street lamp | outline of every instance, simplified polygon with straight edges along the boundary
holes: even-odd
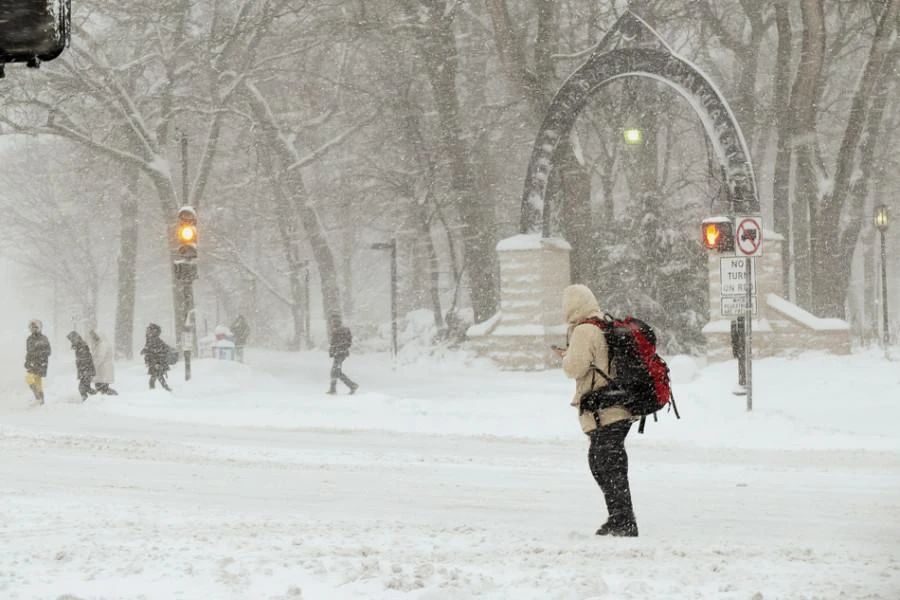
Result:
[[[396,358],[398,353],[397,310],[397,248],[396,239],[392,238],[389,242],[372,243],[371,248],[377,250],[390,250],[391,255],[391,322],[392,344],[392,355]]]
[[[626,144],[633,145],[637,145],[642,144],[644,139],[643,130],[636,128],[626,128],[623,132],[623,137]]]
[[[874,224],[880,233],[881,249],[881,271],[882,293],[883,321],[883,339],[886,348],[889,345],[890,339],[888,308],[886,254],[886,247],[885,234],[889,225],[889,214],[888,207],[884,204],[880,204],[875,207],[874,220]]]

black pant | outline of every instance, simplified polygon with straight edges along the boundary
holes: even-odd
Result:
[[[342,382],[352,390],[358,386],[344,374],[342,370],[342,362],[349,356],[345,354],[341,354],[333,357],[333,363],[330,374],[331,378],[330,387],[330,391],[335,391],[338,378]]]
[[[157,380],[158,380],[163,388],[168,391],[172,391],[171,390],[166,381],[167,371],[158,369],[150,369],[149,389],[155,389],[155,384]]]
[[[79,392],[81,396],[83,401],[86,399],[89,394],[92,395],[97,392],[91,387],[91,377],[85,377],[80,379],[79,380]]]
[[[590,433],[590,444],[588,459],[591,472],[603,493],[610,519],[622,522],[634,521],[634,516],[628,476],[628,459],[624,444],[625,439],[633,422],[625,420],[603,427],[599,427]]]

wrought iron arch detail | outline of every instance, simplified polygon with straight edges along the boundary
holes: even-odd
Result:
[[[725,99],[711,81],[696,67],[667,49],[640,47],[636,48],[621,48],[594,54],[568,78],[553,99],[537,136],[527,171],[522,204],[521,233],[541,233],[545,237],[550,237],[550,209],[546,191],[548,180],[553,167],[554,155],[560,140],[569,135],[580,113],[594,94],[614,80],[632,76],[652,78],[672,87],[688,101],[702,122],[724,175],[729,193],[729,211],[733,214],[740,212],[755,214],[759,212],[757,188],[748,150],[739,126]]]

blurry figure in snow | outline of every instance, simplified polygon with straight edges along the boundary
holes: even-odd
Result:
[[[94,379],[94,384],[97,391],[105,395],[118,395],[111,385],[114,381],[114,368],[113,351],[112,347],[103,335],[95,330],[92,330],[89,334],[96,373]]]
[[[26,341],[26,356],[24,366],[26,370],[26,382],[32,391],[38,404],[44,404],[44,397],[42,381],[47,373],[49,357],[51,353],[51,346],[46,336],[42,334],[42,324],[40,320],[34,319],[29,322],[30,334]]]
[[[736,357],[738,364],[738,386],[732,391],[736,395],[746,395],[747,391],[746,386],[746,343],[745,317],[741,316],[731,321],[730,325],[731,345],[734,359]]]
[[[92,389],[91,382],[96,372],[92,356],[89,348],[87,344],[76,331],[72,331],[67,335],[67,339],[71,342],[76,358],[76,375],[79,382],[79,392],[84,403],[88,395],[96,394],[96,390]]]
[[[336,314],[332,314],[330,318],[330,341],[329,356],[333,358],[333,364],[331,370],[331,379],[328,394],[336,394],[336,385],[338,379],[344,383],[349,389],[351,394],[355,393],[359,386],[347,377],[342,370],[342,365],[344,361],[349,355],[349,350],[352,344],[352,335],[350,330],[346,327],[342,325],[340,316]]]
[[[233,340],[235,347],[235,357],[239,362],[243,362],[244,348],[248,339],[250,331],[249,325],[243,315],[239,314],[234,321],[230,328],[233,335]]]
[[[157,379],[162,387],[168,391],[172,391],[167,383],[166,378],[169,367],[169,357],[171,349],[161,338],[161,327],[151,322],[146,329],[146,341],[145,346],[141,351],[150,376],[149,383],[149,388],[154,390]]]
[[[590,470],[603,494],[608,512],[608,520],[596,531],[597,535],[638,537],[638,530],[633,509],[628,474],[628,459],[624,443],[635,417],[622,405],[614,405],[594,411],[582,410],[581,401],[586,393],[605,386],[610,382],[596,371],[600,369],[614,379],[615,375],[605,335],[598,326],[591,323],[587,319],[603,319],[604,315],[592,291],[586,285],[569,285],[563,292],[563,313],[568,325],[567,348],[552,348],[563,360],[563,372],[576,382],[575,394],[570,404],[579,408],[579,419],[583,432],[591,438],[588,456]]]

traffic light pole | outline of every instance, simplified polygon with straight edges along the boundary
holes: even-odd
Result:
[[[191,359],[195,336],[194,315],[193,279],[188,271],[188,275],[182,283],[184,323],[182,325],[182,340],[184,351],[185,381],[191,380]]]

